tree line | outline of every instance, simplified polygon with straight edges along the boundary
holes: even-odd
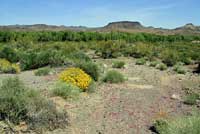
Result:
[[[119,40],[124,40],[127,42],[139,42],[137,41],[146,42],[171,42],[186,41],[190,42],[191,41],[200,41],[200,36],[194,35],[161,35],[146,33],[135,33],[115,32],[86,32],[80,31],[82,32],[68,31],[57,31],[59,32],[51,31],[0,31],[0,42],[9,42],[16,41],[14,42],[23,41],[43,42],[54,41],[62,41],[60,42],[67,41],[78,41],[76,42],[82,41],[86,41],[84,42],[91,41],[100,41]]]

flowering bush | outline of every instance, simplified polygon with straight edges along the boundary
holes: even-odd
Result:
[[[92,81],[92,78],[82,70],[78,68],[68,68],[68,69],[60,73],[59,77],[60,79],[61,80],[74,85],[84,90],[87,90],[90,85]]]
[[[20,68],[19,65],[10,63],[10,62],[5,59],[0,59],[0,72],[7,73],[19,73],[20,72]]]

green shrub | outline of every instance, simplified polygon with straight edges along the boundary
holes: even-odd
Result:
[[[185,57],[181,59],[181,63],[182,61],[185,65],[189,65],[193,63],[192,59],[187,57]]]
[[[173,70],[179,74],[185,74],[186,72],[186,70],[182,67],[178,65],[177,65],[175,66],[174,66]]]
[[[117,42],[113,41],[105,41],[100,43],[98,49],[97,47],[96,53],[100,53],[100,56],[105,59],[110,58],[116,58],[120,56],[121,55],[120,51],[121,49],[121,45],[120,43],[116,41]]]
[[[38,52],[32,51],[30,52],[25,52],[21,54],[20,64],[22,69],[24,70],[35,69],[46,66],[49,64],[50,53],[46,51],[42,52]]]
[[[46,99],[40,95],[37,91],[29,89],[26,87],[24,85],[18,78],[9,78],[4,80],[3,80],[2,84],[0,88],[0,119],[5,121],[9,120],[8,121],[16,125],[20,123],[21,122],[26,122],[28,126],[29,129],[33,130],[40,131],[48,129],[50,130],[62,127],[67,123],[67,117],[65,112],[60,112],[56,110],[56,106],[51,102]]]
[[[161,63],[157,65],[156,68],[162,71],[167,69],[167,66],[163,63]]]
[[[98,81],[100,75],[100,71],[98,65],[92,62],[88,62],[84,61],[83,62],[79,61],[80,62],[76,62],[76,67],[80,68],[81,69],[91,76],[93,79],[93,80]]]
[[[142,65],[146,64],[146,60],[144,58],[140,58],[142,59],[138,59],[136,62],[136,65]]]
[[[66,82],[58,82],[54,88],[53,90],[53,94],[57,96],[59,96],[65,99],[73,98],[71,99],[73,99],[79,96],[79,94],[81,91],[82,90],[77,87],[71,84],[67,84]]]
[[[47,50],[41,50],[37,51],[35,50],[27,51],[23,53],[21,53],[20,57],[20,64],[22,69],[25,70],[35,69],[47,66],[58,66],[65,65],[69,63],[70,63],[70,65],[72,60],[70,58],[70,62],[69,62],[69,58],[67,57],[69,54],[64,55],[62,51],[58,51],[49,49]]]
[[[168,66],[172,66],[176,64],[178,62],[178,58],[179,58],[177,53],[179,52],[176,51],[171,49],[168,49],[164,50],[161,54],[161,58],[163,62],[164,63]]]
[[[190,105],[195,105],[196,104],[198,99],[200,99],[200,95],[196,93],[191,93],[187,95],[184,100],[184,103]]]
[[[51,68],[47,67],[43,67],[45,68],[40,68],[35,71],[34,74],[37,76],[42,76],[49,75],[50,71],[51,73]]]
[[[168,126],[168,122],[167,121],[163,119],[159,119],[158,121],[157,119],[153,125],[153,131],[155,131],[155,132],[160,134],[165,131]]]
[[[73,60],[81,61],[90,62],[91,60],[92,59],[83,52],[81,51],[77,51],[79,52],[74,52],[70,53],[67,57]]]
[[[154,62],[150,62],[149,66],[151,67],[155,67],[160,63],[157,61],[152,61]]]
[[[0,50],[0,58],[6,59],[7,60],[13,63],[13,62],[17,62],[19,59],[19,55],[15,49],[9,46],[5,46],[1,49]]]
[[[46,59],[50,61],[47,63],[51,66],[59,66],[66,65],[66,59],[67,59],[65,55],[64,55],[62,51],[52,50],[48,50],[50,51],[51,51],[51,52],[48,59]]]
[[[120,83],[125,81],[125,80],[124,76],[120,73],[114,70],[110,70],[112,71],[108,71],[105,76],[104,75],[103,81],[109,83]]]
[[[28,118],[27,115],[26,103],[27,99],[26,93],[26,89],[23,84],[18,80],[20,79],[14,78],[8,78],[10,79],[6,79],[2,82],[2,86],[0,88],[0,100],[1,98],[0,105],[0,118],[4,120],[8,119],[12,122],[14,123],[18,123],[22,120],[24,120]]]
[[[156,121],[159,122],[155,124],[155,128],[157,133],[160,134],[199,134],[200,132],[200,117],[198,113],[196,114],[194,114],[190,116],[185,116],[176,118],[172,120],[168,120],[166,123],[166,121],[162,122],[164,121]]]
[[[115,61],[112,66],[114,68],[124,68],[125,64],[125,62],[121,61]]]
[[[146,56],[150,58],[152,57],[153,53],[152,48],[149,44],[139,43],[140,44],[136,44],[134,47],[132,54],[133,57],[137,58],[141,58]]]

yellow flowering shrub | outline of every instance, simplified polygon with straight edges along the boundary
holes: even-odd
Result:
[[[80,89],[87,90],[90,85],[92,81],[92,78],[82,70],[78,68],[69,68],[65,70],[66,71],[61,72],[59,76],[60,80],[64,81],[68,83],[70,83],[80,88]]]
[[[21,70],[19,65],[15,64],[13,64],[11,65],[12,69],[12,72],[15,73],[20,73]]]
[[[10,63],[10,62],[5,59],[0,59],[0,72],[7,73],[19,73],[20,72],[20,68],[19,65]]]

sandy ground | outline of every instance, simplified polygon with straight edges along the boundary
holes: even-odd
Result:
[[[181,100],[172,99],[171,96],[175,94],[183,98],[184,93],[182,89],[185,87],[194,88],[199,88],[200,84],[200,76],[196,76],[189,73],[185,75],[179,75],[166,71],[161,71],[145,66],[141,66],[135,65],[133,59],[120,59],[126,61],[126,67],[123,69],[116,69],[126,75],[127,81],[122,84],[111,84],[99,83],[95,92],[90,94],[86,93],[81,93],[79,99],[73,100],[65,100],[59,97],[50,97],[51,100],[56,103],[58,107],[64,109],[68,112],[70,119],[70,125],[64,130],[56,130],[53,132],[45,132],[51,134],[100,134],[149,134],[153,133],[149,129],[154,120],[161,118],[172,118],[175,116],[185,114],[193,108],[183,104]],[[33,71],[27,71],[20,74],[17,76],[28,86],[44,93],[49,91],[57,80],[56,74],[42,77],[34,76]],[[113,60],[98,60],[95,62],[106,64],[106,70],[111,69],[111,64]],[[0,74],[0,80],[13,75]]]

